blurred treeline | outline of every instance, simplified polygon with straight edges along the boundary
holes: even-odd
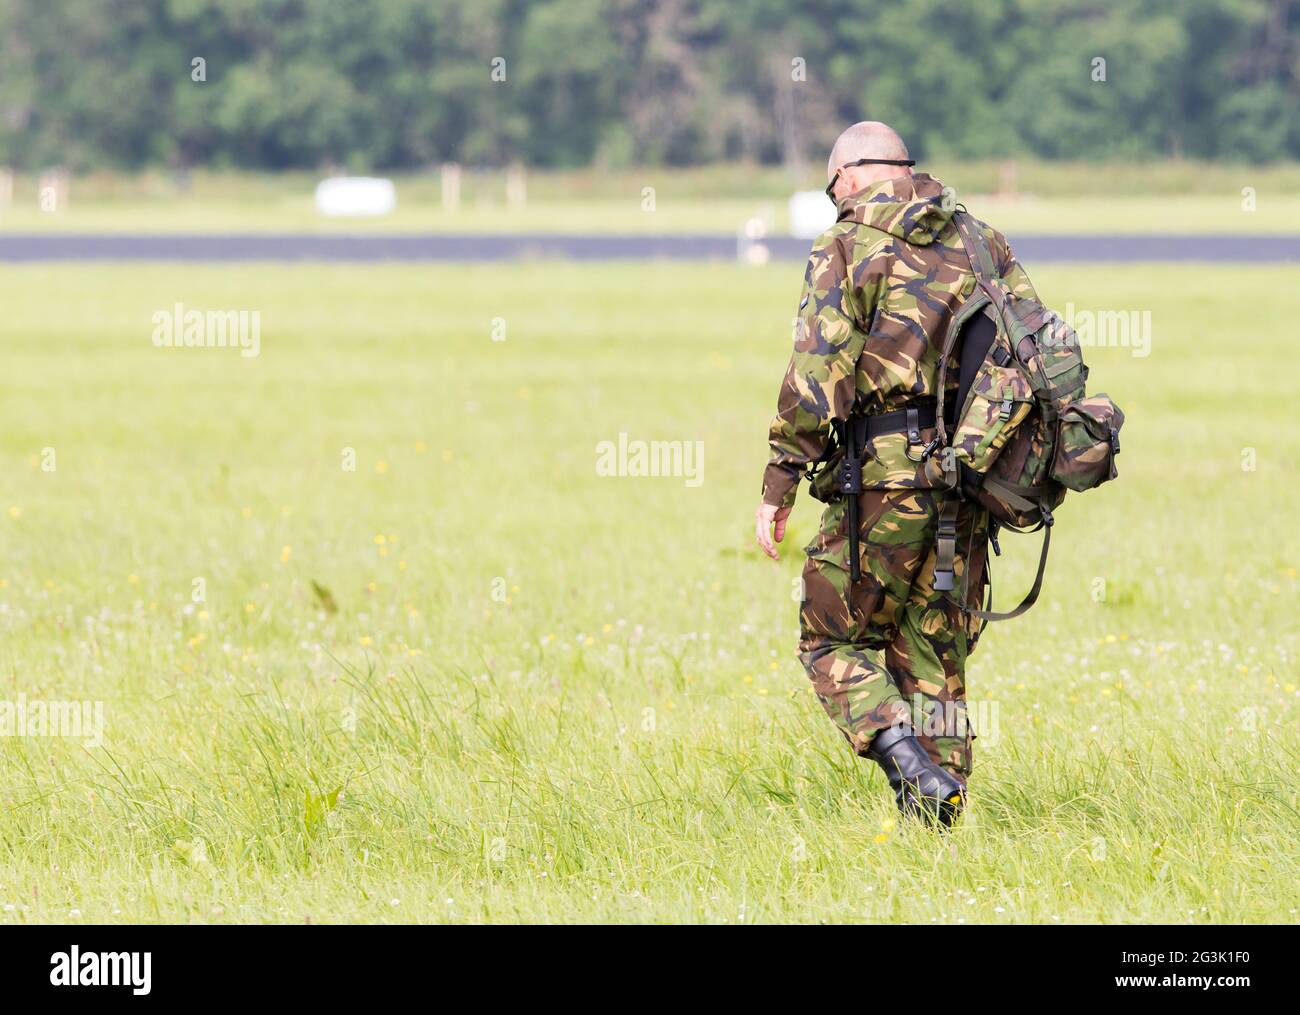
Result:
[[[886,119],[901,130],[917,156],[953,159],[1016,155],[1075,160],[1181,157],[1257,162],[1300,157],[1300,3],[1292,0],[537,0],[0,0],[0,164],[75,168],[161,166],[410,168],[450,159],[476,165],[694,165],[733,159],[803,168],[822,159],[839,128],[858,118]]]

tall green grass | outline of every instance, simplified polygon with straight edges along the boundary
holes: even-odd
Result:
[[[0,698],[103,701],[104,745],[68,738],[0,737],[0,921],[1149,921],[1295,921],[1297,866],[1296,559],[1292,501],[1297,453],[1288,326],[1300,304],[1286,268],[1028,267],[1047,300],[1081,310],[1151,310],[1151,350],[1089,348],[1093,390],[1108,390],[1128,412],[1118,482],[1062,507],[1043,601],[1023,620],[989,628],[969,666],[971,701],[983,709],[969,815],[946,837],[898,821],[881,775],[849,753],[811,695],[794,655],[799,549],[815,531],[816,503],[800,503],[779,565],[750,546],[766,429],[785,359],[799,275],[787,266],[536,264],[433,269],[413,266],[12,267],[0,280],[6,362],[0,453],[7,480],[0,508]],[[150,315],[179,301],[192,308],[260,310],[262,353],[153,347]],[[705,441],[704,483],[597,476],[595,444],[618,437]],[[995,578],[1004,603],[1030,581],[1037,547],[1008,536]]]

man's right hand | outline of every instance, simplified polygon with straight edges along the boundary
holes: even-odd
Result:
[[[791,507],[779,507],[761,502],[756,513],[756,539],[762,551],[774,561],[780,558],[774,543],[783,541],[787,520],[791,511]]]

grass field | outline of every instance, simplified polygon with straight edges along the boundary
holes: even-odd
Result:
[[[1151,311],[1150,356],[1125,348],[1091,348],[1092,388],[1110,392],[1128,412],[1119,482],[1062,506],[1045,597],[1027,618],[988,630],[969,668],[972,703],[997,720],[980,731],[969,815],[946,838],[898,822],[881,774],[851,755],[814,700],[796,660],[793,585],[818,505],[801,501],[779,565],[751,546],[766,428],[785,360],[800,272],[786,267],[532,265],[466,267],[20,266],[0,274],[5,373],[0,450],[6,481],[0,511],[0,699],[103,702],[103,744],[66,737],[0,737],[0,921],[535,921],[1296,922],[1299,872],[1297,687],[1294,326],[1300,303],[1292,269],[1141,266],[1030,269],[1044,296],[1061,307]],[[153,347],[151,314],[174,305],[259,310],[261,353]],[[704,441],[704,481],[597,476],[596,444],[630,438]],[[995,573],[1003,604],[1028,583],[1037,543],[1009,537]]]
[[[823,188],[826,179],[818,166],[796,176],[782,169],[739,165],[693,169],[590,170],[528,173],[526,206],[508,207],[503,172],[465,170],[459,209],[443,210],[438,172],[396,174],[397,208],[392,215],[377,219],[325,219],[315,211],[312,195],[320,173],[249,174],[196,172],[184,180],[154,171],[135,175],[99,173],[73,177],[65,207],[42,211],[35,174],[17,176],[11,203],[0,207],[0,233],[87,232],[396,232],[733,233],[752,215],[767,218],[777,233],[789,232],[788,200],[792,190]],[[921,164],[955,190],[960,201],[1011,235],[1043,233],[1300,233],[1300,166],[1251,167],[1178,162],[1100,165],[1018,162],[1013,183],[999,162]],[[1255,210],[1245,210],[1243,188],[1251,188]]]

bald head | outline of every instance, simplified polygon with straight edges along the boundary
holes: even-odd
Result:
[[[840,169],[849,163],[863,159],[905,160],[909,158],[906,146],[898,133],[886,124],[878,121],[862,121],[854,124],[841,133],[833,147],[828,161],[827,174],[828,181],[840,170],[840,181],[836,187],[836,195],[848,194],[880,181],[911,174],[911,168],[905,166],[871,165]]]
[[[828,163],[828,179],[835,169],[853,161],[870,158],[875,159],[906,160],[908,156],[907,148],[896,131],[883,122],[875,121],[861,121],[844,130],[834,144]]]

